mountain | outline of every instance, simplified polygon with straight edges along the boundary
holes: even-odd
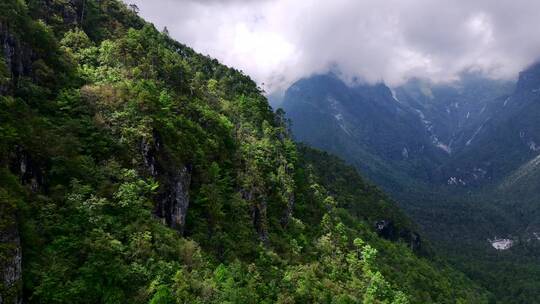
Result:
[[[451,83],[436,84],[426,80],[412,79],[403,85],[394,89],[397,98],[416,112],[428,130],[433,143],[450,155],[458,153],[473,142],[476,131],[491,118],[497,107],[497,100],[509,95],[512,91],[514,86],[513,82],[488,79],[472,72],[465,72],[460,75],[459,80]]]
[[[419,79],[412,79],[402,86],[392,89],[381,83],[375,85],[357,84],[347,85],[334,75],[318,75],[296,82],[285,93],[282,106],[293,123],[293,132],[297,139],[337,154],[352,162],[377,182],[392,190],[399,184],[403,184],[403,175],[422,182],[437,183],[458,180],[462,176],[449,176],[450,172],[445,166],[469,151],[471,144],[482,131],[499,113],[499,109],[513,90],[514,83],[487,79],[472,73],[463,73],[459,82],[448,84],[435,84]],[[396,176],[397,182],[388,180],[388,176]]]
[[[469,145],[463,150],[458,161],[451,165],[465,173],[469,173],[474,170],[470,164],[478,164],[478,169],[486,172],[486,178],[492,180],[493,183],[500,183],[502,179],[508,178],[508,174],[516,170],[536,157],[540,149],[537,144],[540,140],[537,135],[540,127],[536,119],[539,112],[538,102],[540,98],[538,88],[540,88],[540,66],[537,64],[520,73],[515,90],[509,94],[497,99],[490,116],[486,118],[484,123],[478,127],[474,134],[474,138],[469,141]],[[476,143],[472,144],[473,139]],[[466,179],[467,175],[462,177]]]
[[[540,292],[540,288],[526,283],[527,278],[537,275],[538,269],[540,218],[537,213],[539,165],[538,134],[540,67],[537,63],[521,73],[517,82],[490,79],[473,72],[463,72],[455,82],[437,84],[427,80],[413,79],[398,87],[390,88],[383,84],[346,83],[333,74],[317,75],[297,81],[285,93],[282,106],[292,124],[292,133],[296,140],[336,154],[348,161],[371,180],[390,193],[420,226],[421,231],[437,242],[437,247],[454,261],[454,265],[468,273],[496,294],[501,303],[519,303],[519,299],[529,302]]]
[[[350,87],[334,75],[317,75],[310,78],[298,81],[287,90],[284,97],[283,108],[292,122],[292,130],[296,139],[327,151],[337,154],[356,166],[372,180],[390,190],[399,192],[402,185],[399,180],[418,179],[431,179],[432,169],[444,158],[444,152],[431,143],[428,131],[418,118],[418,114],[397,100],[390,89],[383,84],[373,85],[356,84]]]
[[[452,150],[449,158],[441,166],[439,183],[447,183],[452,192],[461,192],[476,193],[476,197],[489,202],[501,209],[503,215],[512,219],[506,225],[507,234],[520,235],[524,233],[535,239],[534,233],[537,233],[539,219],[535,212],[536,202],[539,196],[537,179],[538,173],[537,165],[540,149],[537,145],[540,126],[537,121],[539,110],[540,64],[535,64],[521,72],[516,83],[512,84],[504,82],[471,80],[469,76],[461,80],[466,83],[464,92],[477,90],[477,95],[469,103],[478,105],[471,106],[462,101],[460,103],[460,114],[455,120],[456,126],[452,128],[458,131],[448,142]]]
[[[388,196],[360,176],[356,170],[334,156],[292,142],[283,112],[273,113],[265,97],[250,78],[175,41],[139,17],[135,6],[112,0],[38,1],[9,0],[0,2],[0,240],[0,303],[402,303],[489,303],[492,295],[434,254],[413,223]],[[365,93],[366,98],[390,93],[383,85]],[[423,126],[410,119],[401,126],[416,130]],[[400,150],[388,150],[386,156],[399,161]],[[398,108],[389,114],[394,118],[400,115]],[[412,141],[410,145],[416,149],[421,142]]]
[[[471,176],[470,172],[476,167],[485,172],[487,181],[483,189],[487,196],[491,198],[505,208],[505,213],[510,214],[519,219],[519,223],[512,230],[512,234],[536,240],[536,235],[540,230],[540,218],[536,211],[540,195],[538,179],[539,173],[538,162],[540,154],[540,148],[538,147],[540,127],[538,120],[540,113],[540,64],[535,64],[520,73],[515,90],[503,100],[499,98],[498,109],[482,130],[477,133],[477,144],[471,146],[464,150],[459,160],[450,165],[448,169],[457,172],[464,173],[461,178],[465,180]]]

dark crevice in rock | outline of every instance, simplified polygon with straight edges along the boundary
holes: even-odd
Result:
[[[165,219],[167,224],[171,227],[183,233],[189,204],[189,188],[191,180],[191,171],[187,166],[183,166],[176,169],[176,173],[171,173],[167,179],[166,191],[161,196],[158,206],[159,209],[158,216]]]
[[[11,163],[10,168],[13,173],[19,176],[21,184],[29,186],[32,192],[36,193],[43,189],[44,182],[44,178],[43,171],[37,163],[33,159],[28,152],[27,152],[21,147],[16,147],[14,155],[11,159]]]
[[[421,249],[421,239],[419,234],[411,231],[407,229],[400,229],[394,225],[393,221],[389,220],[380,220],[375,223],[375,229],[379,236],[391,241],[396,241],[400,240],[405,242],[413,251],[417,251]]]
[[[260,241],[267,245],[269,240],[267,222],[267,203],[257,195],[254,189],[244,190],[241,191],[243,199],[251,203],[251,216],[253,224],[258,236]]]

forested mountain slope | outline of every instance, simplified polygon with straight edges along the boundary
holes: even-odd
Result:
[[[291,140],[283,113],[274,114],[258,88],[248,77],[178,43],[138,17],[135,9],[114,0],[37,1],[8,0],[0,2],[0,166],[0,303],[428,303],[487,303],[490,295],[461,274],[428,255],[413,224],[397,209],[393,202],[334,157],[297,145]]]

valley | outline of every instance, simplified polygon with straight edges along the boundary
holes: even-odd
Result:
[[[488,265],[473,270],[458,256],[471,255],[480,260],[490,256],[492,266],[515,263],[508,256],[526,256],[534,261],[539,257],[540,243],[536,237],[540,218],[537,209],[540,193],[538,186],[540,126],[538,119],[540,112],[540,65],[534,65],[521,72],[516,82],[489,79],[473,73],[463,73],[458,81],[438,84],[415,78],[398,87],[390,88],[383,84],[345,83],[337,74],[317,75],[298,81],[286,91],[281,105],[290,119],[295,139],[343,157],[363,174],[392,195],[400,205],[420,226],[422,231],[448,255],[459,260],[455,265],[485,278],[491,276]],[[540,286],[528,290],[531,296],[540,291]],[[534,265],[532,272],[539,271]]]

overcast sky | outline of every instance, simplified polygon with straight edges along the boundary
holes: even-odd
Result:
[[[392,86],[398,85],[410,77],[425,77],[435,81],[453,80],[459,72],[468,69],[478,70],[490,77],[499,78],[513,78],[522,69],[540,58],[540,0],[283,0],[124,0],[138,6],[143,17],[152,22],[160,29],[167,26],[172,37],[202,53],[213,57],[248,74],[269,92],[285,88],[299,78],[334,69],[341,71],[346,79],[357,77],[369,82],[383,81]]]

